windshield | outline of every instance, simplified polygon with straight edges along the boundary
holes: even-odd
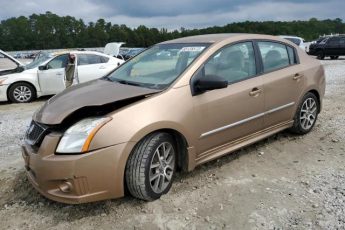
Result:
[[[25,66],[26,69],[32,69],[37,67],[44,62],[53,57],[52,56],[52,55],[46,52],[41,52],[43,53],[40,53],[38,58],[36,58],[30,63]]]
[[[144,51],[121,66],[108,76],[105,78],[108,80],[120,83],[156,89],[163,89],[170,85],[202,52],[210,44],[183,44],[177,43],[179,44],[162,44],[156,45]]]
[[[301,44],[301,40],[297,38],[292,38],[286,37],[285,39],[289,40],[290,41],[299,46]]]

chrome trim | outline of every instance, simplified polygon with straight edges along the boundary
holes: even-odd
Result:
[[[218,132],[228,129],[233,127],[250,121],[257,118],[261,117],[265,115],[265,113],[261,113],[256,115],[239,121],[222,127],[209,131],[205,133],[204,133],[200,136],[201,138]]]
[[[265,116],[267,114],[273,113],[286,108],[294,105],[295,103],[296,102],[293,102],[289,103],[285,105],[280,106],[265,112]]]
[[[267,111],[263,113],[258,114],[247,118],[236,122],[219,128],[209,131],[205,133],[201,134],[200,138],[202,138],[227,129],[237,126],[250,121],[261,117],[278,111],[294,105],[295,103],[296,102],[292,102],[285,105],[277,107],[273,109]]]

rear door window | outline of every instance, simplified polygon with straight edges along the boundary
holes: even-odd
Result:
[[[334,38],[330,38],[327,43],[327,45],[338,45],[340,42],[340,38],[332,37]]]
[[[99,64],[108,62],[109,58],[104,57],[99,55],[91,54],[79,54],[78,57],[78,64],[79,66],[84,65],[86,65]]]
[[[96,55],[87,55],[88,57],[89,64],[98,64],[102,63],[101,58],[100,56]]]
[[[264,41],[266,42],[258,42],[258,45],[263,63],[264,72],[267,72],[283,68],[290,65],[290,61],[288,52],[286,46],[286,45],[280,43],[272,42],[268,42]]]
[[[109,59],[108,57],[100,56],[101,63],[106,63],[110,60]]]

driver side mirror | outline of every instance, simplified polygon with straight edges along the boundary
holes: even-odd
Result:
[[[191,85],[192,87],[192,94],[193,96],[204,93],[205,92],[210,90],[214,90],[218,89],[227,88],[228,84],[228,81],[221,77],[216,75],[207,75],[206,76],[204,67],[201,67],[196,74],[192,79]]]
[[[37,68],[42,71],[43,70],[47,70],[48,69],[47,65],[42,65]]]

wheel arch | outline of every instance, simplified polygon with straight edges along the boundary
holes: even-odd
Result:
[[[318,113],[322,112],[321,111],[321,100],[319,92],[315,89],[310,89],[312,90],[307,91],[304,95],[307,93],[311,93],[315,95],[318,101],[319,106],[318,109]]]
[[[165,129],[161,129],[154,132],[164,132],[170,134],[173,138],[175,142],[178,154],[177,155],[177,169],[180,171],[187,171],[188,169],[189,157],[187,148],[189,147],[187,140],[182,133],[174,129],[171,129],[167,128]]]
[[[177,150],[177,167],[178,171],[188,171],[188,166],[190,162],[190,157],[188,151],[189,144],[186,137],[179,131],[177,129],[171,128],[159,128],[161,129],[152,130],[144,135],[140,137],[140,138],[137,143],[137,144],[146,137],[153,134],[154,133],[162,132],[167,133],[172,136],[175,142]],[[130,154],[132,154],[132,153],[135,148],[134,146]]]
[[[37,98],[37,95],[38,91],[36,86],[32,83],[28,81],[20,80],[21,81],[17,81],[13,82],[8,86],[6,94],[7,96],[8,101],[9,99],[9,92],[12,86],[19,83],[24,83],[29,85],[33,87],[35,91],[34,94],[35,92],[35,98]]]
[[[143,136],[137,141],[135,145],[132,145],[131,150],[126,154],[125,155],[123,160],[125,163],[123,166],[122,183],[124,191],[124,193],[128,193],[129,191],[127,186],[126,177],[126,166],[130,157],[130,156],[136,148],[137,145],[146,137],[155,133],[162,132],[167,133],[172,136],[175,142],[178,154],[177,155],[177,171],[181,171],[184,172],[188,171],[189,164],[191,159],[192,159],[188,151],[188,144],[187,140],[183,134],[177,130],[176,129],[168,128],[161,128],[163,129],[158,129],[150,132]]]

